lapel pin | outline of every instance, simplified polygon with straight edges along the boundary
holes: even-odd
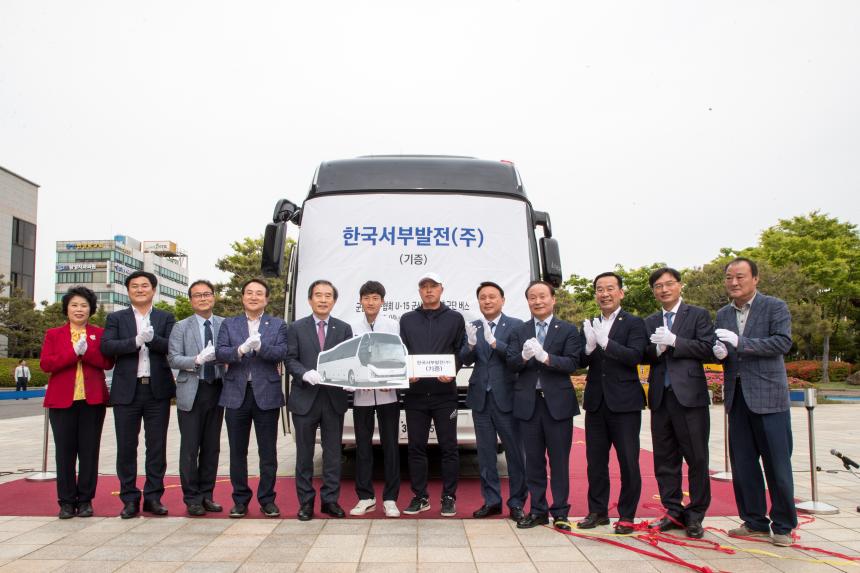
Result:
[[[558,324],[557,324],[553,327],[556,329],[557,329],[559,328]]]
[[[91,340],[95,340],[95,338],[96,338],[94,334],[90,334],[92,335],[89,335],[89,337]]]

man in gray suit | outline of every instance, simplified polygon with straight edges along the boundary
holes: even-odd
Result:
[[[249,279],[242,287],[243,313],[224,320],[219,330],[216,348],[217,361],[227,364],[219,405],[226,408],[225,414],[230,450],[230,471],[234,504],[229,513],[231,518],[245,517],[252,492],[248,484],[248,469],[247,458],[251,426],[254,426],[259,455],[260,473],[257,496],[263,514],[269,517],[278,517],[281,512],[274,502],[277,465],[276,447],[280,407],[284,405],[280,368],[287,354],[287,326],[283,320],[264,313],[269,299],[269,287],[262,279]]]
[[[219,512],[223,510],[213,499],[220,449],[220,437],[225,409],[219,405],[224,367],[215,363],[215,343],[223,319],[212,314],[215,302],[214,287],[208,280],[197,280],[190,285],[188,292],[194,314],[177,323],[171,332],[168,349],[168,360],[171,368],[178,370],[176,396],[177,414],[181,437],[179,466],[183,497],[189,516],[202,516],[207,512]]]
[[[757,292],[758,274],[757,264],[746,258],[740,257],[729,262],[725,269],[725,285],[732,302],[719,310],[716,317],[716,335],[718,339],[713,348],[715,356],[723,362],[725,407],[729,414],[729,443],[735,498],[743,525],[728,532],[733,536],[770,537],[775,546],[788,546],[792,544],[791,531],[798,526],[794,502],[791,457],[793,443],[791,430],[789,393],[783,357],[792,347],[790,312],[784,301]],[[766,515],[765,485],[760,466],[760,459],[764,470],[771,502],[770,520]]]
[[[345,513],[338,502],[340,489],[341,463],[341,449],[344,415],[348,407],[348,397],[346,391],[338,387],[321,385],[322,377],[316,370],[319,353],[353,337],[351,325],[330,316],[339,294],[331,282],[317,279],[308,288],[308,301],[313,313],[291,324],[288,336],[288,369],[292,377],[288,406],[292,416],[296,446],[296,487],[299,504],[298,519],[304,521],[312,520],[314,513],[313,461],[316,431],[320,429],[323,460],[323,484],[320,491],[321,511],[337,518],[345,517]]]

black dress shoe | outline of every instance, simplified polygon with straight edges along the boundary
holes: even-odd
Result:
[[[553,524],[554,528],[563,531],[572,531],[572,526],[568,520],[567,516],[559,516],[553,518]]]
[[[522,529],[527,529],[535,527],[541,525],[547,525],[549,522],[549,517],[545,514],[543,515],[529,514],[517,523],[517,528]]]
[[[187,512],[189,516],[197,517],[206,515],[206,511],[202,504],[189,504],[187,507]]]
[[[591,529],[599,526],[608,525],[610,522],[608,516],[595,513],[589,513],[585,518],[577,523],[577,529]]]
[[[704,534],[704,530],[701,522],[694,521],[688,524],[686,528],[686,533],[687,537],[695,539],[699,539],[703,538]]]
[[[664,532],[676,529],[683,529],[685,528],[682,522],[679,518],[666,516],[650,526],[651,529],[659,529],[659,531]]]
[[[240,518],[244,517],[247,513],[247,506],[243,504],[236,503],[230,510],[229,515],[230,518]]]
[[[331,502],[329,503],[323,503],[321,509],[322,512],[336,518],[345,518],[345,512],[337,502]]]
[[[313,504],[311,503],[307,503],[301,505],[297,514],[298,521],[309,521],[313,519],[314,515]]]
[[[151,513],[158,516],[163,516],[168,514],[168,510],[160,501],[156,500],[145,500],[143,503],[143,511]]]
[[[272,518],[280,516],[280,511],[277,505],[273,502],[269,502],[262,505],[261,508],[262,513],[267,517],[272,517]]]
[[[58,513],[58,519],[69,519],[75,516],[76,513],[74,505],[65,503],[60,505],[60,510]]]
[[[632,534],[634,531],[633,522],[634,524],[634,518],[621,517],[616,522],[614,526],[614,531],[616,534],[623,535]]]
[[[489,506],[484,504],[477,510],[473,512],[473,518],[484,518],[495,515],[499,515],[502,513],[502,509],[501,505],[497,505]]]
[[[202,503],[202,507],[204,508],[206,512],[222,512],[223,508],[221,505],[216,503],[212,500],[208,499],[204,499]]]
[[[525,518],[525,514],[522,508],[516,507],[512,507],[514,508],[510,508],[509,513],[510,517],[513,521],[518,522]]]
[[[91,502],[87,501],[88,502],[82,502],[78,504],[76,515],[83,518],[89,517],[93,517],[93,508]]]
[[[139,506],[137,502],[126,502],[120,514],[121,519],[127,519],[135,517],[139,514]]]

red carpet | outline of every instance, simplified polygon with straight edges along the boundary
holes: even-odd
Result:
[[[23,479],[0,485],[0,515],[43,516],[57,515],[56,482],[28,482]],[[575,427],[574,442],[571,459],[571,516],[584,516],[587,512],[587,487],[584,439],[584,431]],[[657,486],[653,474],[653,459],[650,450],[640,450],[640,465],[643,481],[643,488],[637,517],[646,518],[662,515]],[[118,479],[112,475],[102,475],[99,479],[97,494],[93,503],[96,516],[117,516],[122,506],[118,498]],[[457,495],[458,517],[470,517],[472,512],[482,505],[479,480],[474,477],[460,478]],[[712,501],[708,516],[736,515],[737,511],[731,483],[711,480]],[[298,508],[293,478],[283,477],[277,480],[276,488],[278,504],[284,517],[293,517]],[[165,480],[166,490],[161,501],[170,509],[170,515],[178,516],[186,515],[178,476],[167,476]],[[229,476],[222,476],[216,486],[214,500],[226,507],[224,512],[207,516],[226,518],[228,509],[232,506],[231,490]],[[420,514],[420,518],[439,518],[441,487],[439,478],[430,481],[431,510]],[[344,479],[341,491],[340,504],[348,511],[357,500],[352,479]],[[613,452],[610,457],[610,477],[612,481],[611,501],[617,499],[620,483],[618,466]],[[407,476],[404,475],[398,503],[401,509],[407,505],[412,496]],[[263,518],[255,499],[250,505],[248,517]],[[384,518],[380,501],[375,512],[366,516],[372,518]],[[507,494],[507,480],[503,479],[503,495]],[[256,489],[256,479],[252,477],[250,481],[252,489]],[[381,492],[383,484],[377,483],[377,492]],[[138,479],[139,486],[143,487],[144,477]],[[610,510],[612,516],[617,518],[617,512]],[[320,480],[314,480],[318,490]]]

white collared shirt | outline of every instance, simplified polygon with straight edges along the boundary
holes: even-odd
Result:
[[[376,332],[399,335],[400,329],[400,323],[379,313],[373,324],[372,329],[366,318],[366,315],[362,314],[362,318],[358,320],[352,325],[352,329],[354,336],[360,336],[365,333]],[[397,392],[392,390],[366,390],[357,390],[354,392],[353,401],[354,406],[372,406],[397,402]]]
[[[150,368],[149,349],[145,343],[140,346],[137,374],[137,378],[145,377],[149,377],[151,372]],[[136,322],[137,332],[139,334],[143,328],[144,322],[148,322],[152,311],[152,305],[145,314],[141,314],[136,307],[132,307],[134,317]]]
[[[738,307],[733,299],[731,305],[736,312],[736,318],[738,331],[738,335],[742,336],[744,331],[751,305],[757,293],[757,290],[750,299],[742,307]]]
[[[673,323],[677,316],[678,310],[682,302],[682,298],[679,298],[678,302],[675,304],[673,308],[668,311],[664,309],[662,312],[663,322],[664,327],[669,328],[666,314],[670,312],[673,313]]]

